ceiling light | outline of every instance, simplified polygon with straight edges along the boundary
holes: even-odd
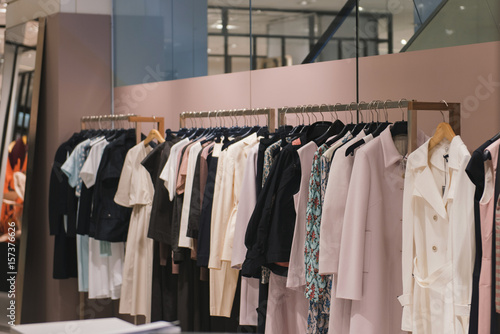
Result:
[[[223,27],[222,23],[217,23],[213,24],[209,27],[216,29],[222,30],[223,28]],[[235,25],[231,25],[229,24],[225,27],[229,30],[235,29],[239,27]]]
[[[0,13],[6,13],[6,8],[0,8]]]
[[[448,35],[452,35],[454,32],[454,30],[452,29],[445,29],[445,33]]]
[[[231,48],[237,48],[238,45],[236,43],[232,43],[234,44],[231,44]]]
[[[461,9],[459,10],[465,10],[466,7],[462,5],[458,7]]]
[[[402,45],[406,45],[407,44],[407,40],[406,39],[402,39],[401,42]]]
[[[209,47],[207,50],[207,53],[211,53],[212,51]]]
[[[365,9],[363,7],[359,6],[358,10],[359,8],[359,11],[363,11]]]
[[[305,1],[301,1],[300,4],[300,5],[304,6],[308,5],[308,2],[304,0]]]

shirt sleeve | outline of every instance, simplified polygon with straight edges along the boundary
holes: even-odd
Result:
[[[361,300],[362,296],[364,256],[365,250],[367,217],[369,213],[369,199],[370,195],[369,190],[366,185],[370,183],[370,167],[368,157],[362,152],[359,151],[354,163],[352,175],[357,176],[351,178],[348,193],[342,233],[342,237],[339,260],[337,291],[337,297],[340,298],[354,300]]]
[[[413,329],[412,319],[413,309],[413,293],[414,281],[413,277],[414,249],[414,220],[415,210],[413,196],[415,180],[415,176],[411,168],[411,155],[410,155],[407,167],[405,173],[403,200],[403,214],[402,237],[402,272],[403,294],[397,298],[403,308],[402,315],[402,322],[401,329],[404,331],[412,331]]]
[[[172,189],[173,177],[173,162],[176,158],[176,154],[177,150],[173,147],[171,150],[171,154],[170,154],[166,164],[165,165],[160,174],[160,179],[164,180],[164,185],[168,192],[170,201],[172,201],[174,197],[174,194]]]
[[[73,188],[76,187],[78,180],[77,166],[78,152],[78,148],[75,148],[67,159],[62,166],[61,169],[68,177],[68,181],[69,185]]]
[[[131,186],[133,181],[132,179],[133,173],[133,166],[132,155],[130,151],[129,151],[126,156],[122,171],[120,177],[117,190],[114,199],[115,203],[124,207],[132,207],[133,203],[133,199],[131,198],[132,192]]]
[[[454,312],[456,317],[455,324],[462,324],[465,331],[459,333],[466,333],[468,328],[470,311],[470,303],[472,295],[472,280],[474,267],[475,253],[474,209],[474,195],[475,187],[466,174],[465,168],[471,156],[466,152],[457,176],[457,187],[454,196],[453,212],[454,222],[452,222],[452,233],[453,275]],[[466,147],[462,148],[466,151]]]
[[[228,149],[222,166],[219,196],[215,210],[215,216],[212,214],[210,251],[209,268],[213,269],[217,269],[221,267],[222,255],[224,244],[226,237],[226,229],[234,200],[233,184],[234,182],[234,157],[231,151]],[[219,169],[216,173],[219,174]]]
[[[319,265],[319,274],[338,274],[338,267],[345,208],[352,169],[352,164],[349,160],[354,158],[350,156],[346,157],[341,155],[333,159],[324,201],[320,230],[321,239],[320,240]]]
[[[96,144],[100,146],[95,146],[91,148],[87,158],[80,172],[80,176],[82,180],[87,188],[91,188],[95,184],[97,176],[97,171],[98,171],[101,160],[104,147],[102,148],[100,144]]]

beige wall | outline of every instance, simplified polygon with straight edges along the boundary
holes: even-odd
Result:
[[[35,196],[32,217],[38,217],[29,222],[29,228],[22,322],[26,323],[78,319],[78,305],[77,279],[57,280],[52,279],[54,237],[49,235],[48,210],[48,197],[50,173],[54,156],[58,146],[80,128],[80,117],[86,115],[110,114],[111,93],[110,64],[111,43],[110,32],[110,15],[56,14],[48,17],[42,81],[41,102],[38,120],[38,127],[34,181],[34,190]],[[98,305],[98,309],[105,308]]]
[[[143,115],[165,116],[166,126],[174,129],[178,128],[180,112],[243,108],[294,106],[298,105],[348,103],[355,101],[355,60],[344,60],[221,75],[115,88],[115,110],[118,114],[131,112]],[[360,75],[359,88],[360,99],[368,102],[374,99],[408,100],[462,102],[462,135],[469,149],[473,149],[500,130],[500,42],[487,43],[362,58],[359,62]],[[428,134],[432,134],[437,123],[442,120],[440,113],[423,113],[418,122]],[[390,119],[400,118],[401,113],[397,110],[391,110]]]

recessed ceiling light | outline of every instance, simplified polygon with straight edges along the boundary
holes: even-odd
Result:
[[[219,30],[223,29],[223,27],[222,23],[214,23],[216,24],[212,24],[210,27],[215,29],[219,29]],[[229,30],[235,29],[239,27],[235,25],[231,25],[229,24],[225,27]]]
[[[207,53],[211,53],[212,51],[209,47],[207,50]]]
[[[300,3],[303,7],[304,6],[308,5],[308,2],[304,0],[305,1],[301,1]]]
[[[363,7],[359,6],[359,11],[363,11],[365,9]]]
[[[234,44],[231,44],[231,48],[237,48],[238,45],[236,43],[232,43]]]
[[[466,7],[462,5],[458,7],[461,9],[459,10],[465,10]]]
[[[406,45],[407,44],[407,40],[406,39],[402,39],[401,42],[402,45]]]

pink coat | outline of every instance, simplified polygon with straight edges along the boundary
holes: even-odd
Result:
[[[492,159],[485,162],[485,188],[480,203],[481,228],[482,250],[482,262],[479,283],[479,309],[478,334],[490,334],[492,286],[492,253],[494,241],[492,237],[493,233],[494,207],[495,177],[496,173],[500,141],[497,141],[485,148],[490,152]]]
[[[343,227],[338,270],[337,298],[352,299],[350,334],[360,334],[402,333],[401,328],[402,307],[397,298],[402,294],[402,218],[403,180],[404,166],[402,157],[396,148],[388,128],[378,137],[359,149],[356,156],[349,188]]]

